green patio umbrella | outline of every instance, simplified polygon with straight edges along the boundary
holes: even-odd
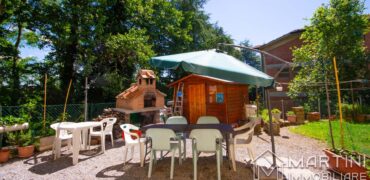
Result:
[[[184,71],[196,74],[204,75],[227,80],[234,82],[245,84],[255,85],[261,87],[268,87],[273,85],[274,79],[270,76],[254,68],[231,56],[213,49],[211,50],[197,51],[193,52],[183,53],[171,55],[154,57],[150,60],[150,64],[158,68],[167,69],[171,69],[175,70],[181,67]]]

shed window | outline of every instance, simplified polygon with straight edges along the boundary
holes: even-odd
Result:
[[[208,90],[208,95],[209,103],[224,103],[224,86],[220,85],[209,85]]]

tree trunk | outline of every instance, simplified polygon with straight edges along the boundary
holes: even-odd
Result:
[[[19,101],[20,97],[20,83],[19,70],[17,64],[19,58],[18,54],[18,49],[21,41],[22,31],[23,28],[21,23],[19,21],[18,24],[18,32],[16,41],[14,47],[13,59],[12,66],[12,91],[11,100],[13,105],[17,105]]]
[[[61,74],[61,87],[63,92],[65,92],[64,95],[66,94],[68,88],[69,82],[72,79],[73,82],[75,82],[75,73],[74,64],[77,60],[78,56],[78,28],[79,24],[78,19],[78,13],[75,8],[77,6],[75,1],[73,1],[72,10],[71,29],[70,33],[70,37],[66,46],[66,51],[62,59],[61,59],[63,63],[63,68]],[[72,98],[73,90],[73,83],[72,85],[70,95]]]

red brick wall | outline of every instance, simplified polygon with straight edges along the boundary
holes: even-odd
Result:
[[[367,47],[367,51],[370,52],[370,32],[366,34],[365,37],[365,46]]]

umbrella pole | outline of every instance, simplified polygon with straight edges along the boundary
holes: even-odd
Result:
[[[265,88],[266,100],[268,109],[269,121],[269,128],[271,140],[271,146],[272,150],[271,148],[273,155],[272,153],[273,159],[273,166],[276,166],[276,160],[275,149],[275,145],[273,131],[273,124],[272,119],[271,108],[269,92],[267,89],[268,88]]]

